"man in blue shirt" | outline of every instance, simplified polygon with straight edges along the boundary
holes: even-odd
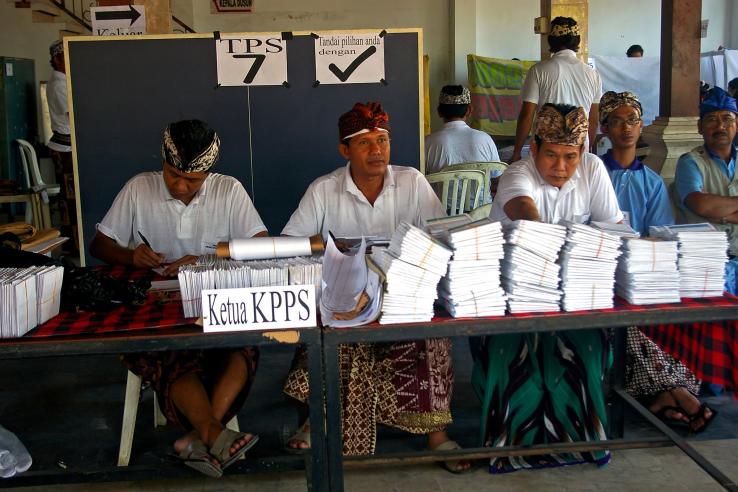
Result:
[[[635,94],[628,92],[616,93],[608,90],[600,99],[600,122],[603,133],[608,136],[612,143],[612,148],[601,157],[606,167],[611,180],[621,209],[631,227],[643,236],[648,235],[650,225],[669,225],[675,223],[666,187],[661,176],[642,163],[636,156],[636,144],[640,136],[643,124],[641,117],[642,113],[641,105]]]
[[[675,174],[675,201],[684,222],[691,223],[710,222],[717,228],[727,233],[730,247],[729,251],[731,259],[726,266],[726,281],[725,290],[736,295],[736,271],[738,271],[738,244],[738,182],[735,171],[736,165],[736,147],[732,144],[736,134],[736,117],[738,113],[735,99],[717,86],[709,91],[706,97],[700,105],[700,119],[697,126],[704,139],[704,144],[681,156],[677,163]]]

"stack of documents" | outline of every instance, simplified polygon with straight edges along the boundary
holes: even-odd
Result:
[[[452,252],[425,232],[407,223],[402,223],[393,235],[388,249],[374,248],[371,259],[386,277],[386,288],[382,305],[380,324],[430,321],[434,314],[433,305],[437,295],[437,287],[440,279],[445,275]]]
[[[453,259],[449,263],[448,272],[439,285],[439,295],[444,306],[453,317],[472,317],[504,315],[506,307],[506,295],[500,284],[500,261],[504,256],[504,238],[501,225],[486,218],[481,220],[449,229],[447,237],[449,246],[453,249]]]
[[[41,266],[24,268],[0,268],[0,334],[0,338],[11,338],[20,337],[38,325],[47,321],[59,313],[63,278],[63,267],[57,266]]]
[[[596,229],[601,230],[610,234],[618,236],[622,238],[639,238],[640,236],[639,232],[635,231],[628,223],[612,223],[592,221],[589,225]]]
[[[559,303],[562,293],[559,289],[559,275],[560,267],[557,263],[560,250],[566,239],[566,228],[559,225],[532,221],[520,220],[511,223],[505,230],[506,243],[504,247],[505,255],[502,264],[502,284],[507,294],[508,308],[510,313],[560,311]]]
[[[567,235],[565,245],[560,254],[561,276],[562,281],[561,288],[563,292],[562,307],[564,311],[572,311],[613,308],[615,273],[618,264],[617,259],[621,254],[620,247],[621,241],[619,237],[583,224],[567,223]]]
[[[448,245],[449,235],[449,230],[472,222],[471,215],[466,214],[429,219],[426,224],[426,230],[432,237]]]
[[[180,267],[178,276],[184,313],[185,317],[201,317],[202,290],[293,285],[315,285],[319,293],[322,271],[322,257],[299,257],[270,260],[239,261],[226,258],[219,258],[213,255],[207,255],[199,258],[197,263]]]
[[[651,236],[674,240],[678,240],[679,248],[678,268],[680,277],[680,296],[684,298],[718,297],[723,295],[725,276],[725,264],[728,260],[727,252],[728,242],[725,232],[717,230],[709,222],[699,224],[688,224],[668,226],[651,226],[650,231]]]
[[[619,258],[616,273],[616,294],[631,304],[643,305],[647,304],[679,302],[680,278],[677,268],[678,252],[678,243],[674,241],[661,240],[654,238],[649,239],[627,239],[623,241],[622,249],[623,253]]]

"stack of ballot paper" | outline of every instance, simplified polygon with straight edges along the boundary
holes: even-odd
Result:
[[[63,267],[57,266],[39,266],[24,268],[0,268],[0,338],[9,338],[20,337],[38,325],[47,321],[59,313],[63,278]]]
[[[564,311],[574,311],[596,309],[613,308],[615,270],[617,266],[617,258],[621,255],[620,246],[621,241],[619,237],[583,224],[567,223],[567,233],[566,242],[560,254],[561,276],[561,288],[563,292],[562,305]]]
[[[618,260],[615,293],[629,303],[639,305],[661,303],[680,302],[680,277],[677,269],[678,251],[678,243],[674,241],[652,239],[624,239],[621,249],[623,253]]]
[[[426,224],[426,231],[434,238],[448,245],[448,238],[449,230],[472,222],[471,215],[466,214],[429,219]]]
[[[319,293],[322,271],[322,257],[299,257],[270,260],[241,261],[207,255],[199,258],[197,263],[180,267],[178,277],[184,314],[185,317],[201,317],[202,290],[292,285],[315,285]]]
[[[380,324],[430,321],[434,314],[433,305],[437,295],[437,287],[440,279],[446,274],[448,262],[452,252],[425,232],[407,223],[402,223],[392,236],[389,248],[375,248],[371,256],[372,261],[384,274],[386,281],[386,288],[382,304]]]
[[[622,238],[639,238],[640,236],[639,232],[635,231],[628,223],[612,223],[592,221],[589,225],[594,228]]]
[[[560,225],[532,221],[520,220],[513,222],[505,228],[505,254],[501,265],[502,283],[507,294],[508,308],[510,313],[560,311],[559,303],[562,293],[559,289],[559,275],[560,267],[556,262],[566,237],[566,228]]]
[[[501,225],[486,218],[478,221],[448,229],[447,241],[453,252],[453,258],[449,263],[448,272],[439,285],[439,295],[444,306],[453,317],[471,317],[504,315],[506,307],[506,295],[500,284],[500,261],[504,256],[504,238]]]
[[[724,288],[725,276],[724,268],[728,258],[727,254],[728,242],[725,232],[717,230],[709,222],[699,224],[687,224],[668,226],[650,226],[650,236],[674,240],[678,240],[679,248],[678,268],[680,279],[680,297],[694,298],[722,296]]]

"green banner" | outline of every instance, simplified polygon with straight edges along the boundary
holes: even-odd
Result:
[[[469,121],[470,126],[497,136],[515,136],[516,124],[522,102],[520,93],[527,71],[537,62],[487,58],[469,54],[467,58],[469,87],[471,92],[473,111]]]

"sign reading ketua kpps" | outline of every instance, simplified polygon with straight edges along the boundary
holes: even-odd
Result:
[[[205,290],[202,291],[202,307],[204,332],[213,332],[278,329],[308,327],[316,326],[315,285],[291,285],[284,286]]]

